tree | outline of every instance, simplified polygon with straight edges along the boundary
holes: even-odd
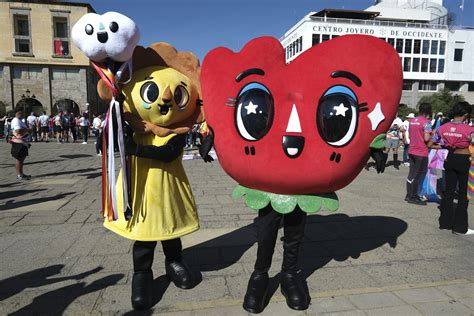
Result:
[[[451,111],[455,103],[465,100],[463,96],[458,94],[453,94],[450,90],[446,88],[429,96],[424,96],[418,101],[417,109],[421,103],[431,103],[434,113],[442,112],[445,115]]]

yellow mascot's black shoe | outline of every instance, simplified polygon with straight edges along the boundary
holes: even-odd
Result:
[[[309,307],[310,299],[309,293],[307,292],[307,288],[296,272],[281,272],[281,291],[286,300],[288,307],[295,310],[305,310]]]
[[[134,272],[132,280],[132,294],[131,298],[132,304],[133,309],[138,310],[146,310],[152,307],[153,293],[153,276],[152,271],[141,271],[139,272]]]
[[[168,277],[178,288],[185,289],[190,289],[194,287],[197,283],[196,278],[193,272],[182,259],[170,260],[166,259],[165,261],[166,273]]]
[[[260,313],[264,310],[265,306],[267,293],[268,289],[269,279],[267,272],[262,272],[254,271],[250,277],[246,293],[244,298],[243,307],[247,312],[254,313]]]

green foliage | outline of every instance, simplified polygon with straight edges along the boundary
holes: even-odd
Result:
[[[400,104],[398,110],[398,117],[405,119],[408,114],[410,113],[414,113],[415,111],[415,109],[409,107],[405,104]]]
[[[465,100],[463,96],[458,94],[453,94],[450,90],[446,88],[429,96],[424,96],[418,101],[417,108],[422,103],[428,102],[432,104],[434,114],[440,112],[446,115],[451,111],[454,104],[461,101]]]

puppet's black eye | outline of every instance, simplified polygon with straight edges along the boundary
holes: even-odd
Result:
[[[140,93],[142,98],[144,102],[150,104],[157,100],[159,95],[159,89],[157,85],[153,82],[149,81],[144,84],[141,88]]]
[[[189,98],[189,94],[185,87],[180,85],[175,89],[174,95],[174,99],[176,104],[179,108],[182,108],[186,106],[188,102]]]
[[[319,101],[317,113],[317,124],[318,130],[322,138],[330,145],[337,147],[343,146],[349,143],[355,134],[358,122],[357,99],[356,95],[348,88],[344,86],[338,85],[332,87],[326,91]]]
[[[94,31],[94,29],[92,25],[91,24],[87,24],[85,27],[85,33],[88,35],[92,35]]]
[[[110,31],[114,33],[118,31],[119,27],[117,23],[115,22],[111,22],[109,26]]]
[[[248,84],[239,92],[236,103],[235,120],[236,127],[239,133],[245,140],[252,141],[258,140],[265,136],[271,127],[273,119],[274,107],[274,103],[273,98],[269,90],[264,86],[262,84],[253,82]]]

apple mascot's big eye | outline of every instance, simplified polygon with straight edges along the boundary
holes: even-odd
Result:
[[[378,135],[385,133],[396,114],[401,94],[402,72],[399,57],[393,48],[380,39],[371,36],[347,35],[318,45],[307,50],[289,64],[285,63],[284,49],[276,39],[268,37],[253,39],[238,53],[225,48],[214,49],[205,57],[202,67],[201,77],[204,105],[207,121],[214,134],[214,144],[221,164],[225,171],[241,185],[235,192],[236,196],[245,195],[249,206],[259,208],[269,203],[283,212],[288,212],[297,205],[308,211],[319,210],[320,206],[337,207],[324,198],[347,185],[359,174],[368,159],[371,145]],[[282,201],[271,194],[292,198],[279,208]]]

